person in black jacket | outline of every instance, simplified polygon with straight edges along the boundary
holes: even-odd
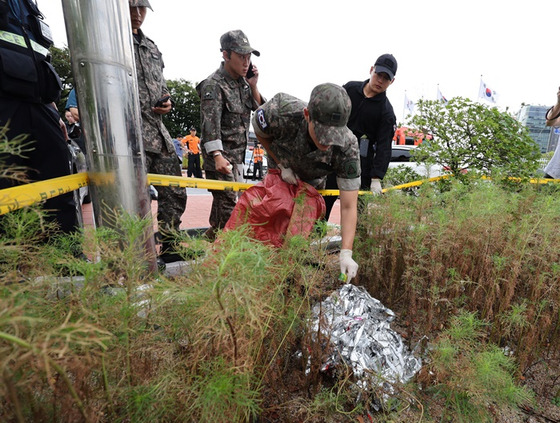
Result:
[[[5,135],[8,140],[23,137],[29,148],[24,157],[13,155],[2,158],[4,167],[24,166],[29,170],[25,173],[29,183],[69,175],[71,171],[71,156],[67,141],[66,128],[56,109],[55,103],[59,98],[61,90],[60,80],[50,61],[49,47],[53,44],[50,30],[33,0],[0,0],[0,128],[7,128]],[[44,206],[47,220],[56,222],[63,233],[73,232],[79,226],[73,193],[71,192],[46,200]],[[23,183],[3,176],[0,180],[0,189],[6,188]]]
[[[343,86],[352,101],[352,109],[347,125],[359,140],[361,161],[361,190],[370,190],[375,195],[382,193],[381,182],[388,168],[391,157],[392,138],[396,129],[396,117],[391,104],[386,94],[388,87],[394,82],[397,69],[397,62],[394,56],[390,54],[380,55],[370,70],[370,78],[365,81],[350,81]],[[333,205],[336,200],[335,196],[327,196],[325,199],[327,210],[325,219],[328,220]],[[327,180],[327,189],[337,189],[336,180],[332,177]]]

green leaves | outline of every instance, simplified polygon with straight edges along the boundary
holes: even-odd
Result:
[[[509,114],[460,97],[454,97],[446,105],[439,101],[420,100],[417,106],[418,114],[411,119],[412,125],[434,136],[433,140],[421,143],[415,154],[416,162],[435,163],[448,167],[458,178],[465,169],[478,171],[484,176],[515,177],[527,179],[533,176],[538,167],[539,148],[529,136],[524,126]]]

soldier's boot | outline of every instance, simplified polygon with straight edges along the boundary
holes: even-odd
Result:
[[[160,252],[159,257],[164,263],[170,263],[180,261],[184,261],[184,259],[176,250],[174,246],[171,242],[167,241],[162,241],[161,248]]]

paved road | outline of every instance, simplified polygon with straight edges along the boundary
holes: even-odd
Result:
[[[212,200],[211,194],[205,189],[201,189],[187,188],[187,205],[186,210],[182,217],[181,229],[185,229],[205,227],[209,227],[208,219],[210,212]],[[84,225],[93,225],[92,208],[92,204],[84,204],[82,208],[84,216]],[[340,224],[340,212],[339,201],[337,200],[332,210],[329,222],[336,224]],[[157,211],[157,202],[152,200],[152,212],[155,219]]]

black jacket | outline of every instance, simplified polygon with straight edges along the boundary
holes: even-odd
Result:
[[[364,97],[363,88],[368,81],[364,82],[358,81],[352,81],[347,83],[343,86],[347,92],[352,102],[352,108],[349,120],[347,125],[353,132],[359,140],[364,136],[370,141],[368,152],[367,167],[362,166],[362,172],[369,172],[371,177],[376,178],[383,179],[387,170],[391,157],[391,146],[396,126],[396,117],[394,113],[393,108],[385,92],[379,94],[371,98]]]

